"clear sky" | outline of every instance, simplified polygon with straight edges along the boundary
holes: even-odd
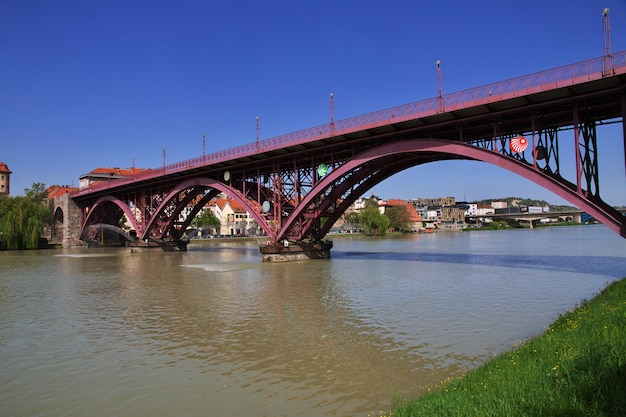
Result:
[[[333,91],[336,120],[437,96],[436,60],[441,60],[444,94],[604,55],[601,9],[610,7],[612,51],[626,50],[626,0],[425,1],[407,0],[228,1],[182,0],[88,1],[0,0],[0,158],[13,172],[11,179],[12,195],[18,195],[35,182],[78,186],[78,177],[97,167],[161,167],[165,146],[167,164],[203,155],[203,133],[208,153],[255,141],[255,118],[259,116],[261,140],[329,122],[329,94]],[[543,199],[554,205],[565,201],[527,180],[485,163],[452,161],[429,164],[404,171],[370,190],[382,198],[403,198],[453,196],[462,201],[513,196]],[[621,125],[599,129],[600,192],[609,205],[626,205],[626,183]],[[575,168],[571,157],[560,170],[572,181]]]

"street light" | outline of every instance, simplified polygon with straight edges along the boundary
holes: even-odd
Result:
[[[259,139],[259,118],[260,117],[256,116],[256,151],[258,154],[260,150]]]
[[[604,75],[610,75],[611,65],[611,56],[610,33],[609,15],[610,9],[605,7],[602,12],[603,20],[603,29],[604,51]]]
[[[331,136],[334,135],[334,93],[331,92],[330,95],[330,114],[331,132]]]
[[[442,61],[438,60],[436,62],[436,66],[438,82],[438,111],[443,111],[443,106],[442,85],[442,81],[441,66],[441,62]]]

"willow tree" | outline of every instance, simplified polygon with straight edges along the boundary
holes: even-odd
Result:
[[[34,249],[38,247],[44,226],[50,220],[50,211],[48,207],[30,197],[16,197],[2,196],[0,199],[0,249]]]
[[[357,216],[358,223],[363,226],[366,235],[370,235],[381,236],[385,234],[390,224],[389,218],[385,214],[381,214],[377,204],[375,205],[367,205],[364,209],[363,208]]]

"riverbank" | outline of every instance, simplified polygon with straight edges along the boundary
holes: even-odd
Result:
[[[470,415],[513,416],[626,416],[626,322],[626,277],[611,284],[590,301],[586,301],[569,313],[562,315],[539,336],[524,343],[511,351],[503,353],[476,369],[427,389],[427,393],[421,397],[409,402],[397,400],[395,409],[389,414],[394,417],[423,416],[466,416]]]

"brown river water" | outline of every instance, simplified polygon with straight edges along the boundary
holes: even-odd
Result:
[[[132,254],[125,248],[0,252],[0,416],[369,416],[390,409],[394,396],[409,398],[455,374],[476,366],[493,356],[542,331],[560,314],[593,296],[609,282],[626,276],[626,241],[602,225],[545,229],[412,235],[383,239],[348,236],[329,236],[334,242],[332,259],[275,264],[262,263],[256,242],[213,239],[191,243],[187,252]]]

